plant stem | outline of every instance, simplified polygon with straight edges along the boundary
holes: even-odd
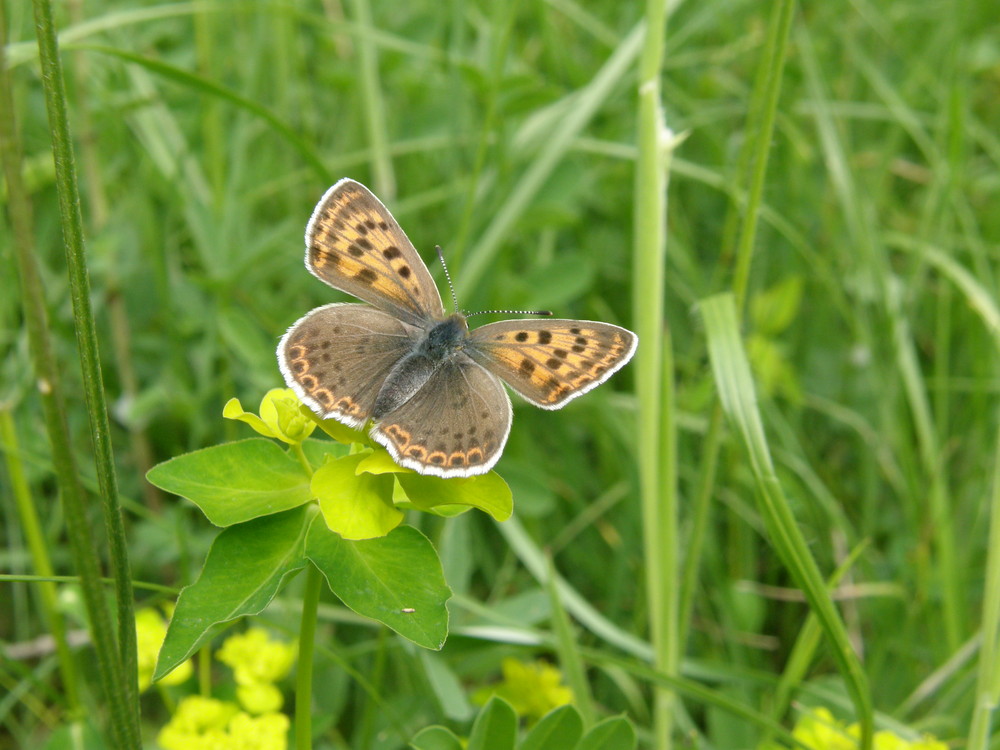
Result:
[[[651,639],[656,669],[675,677],[679,668],[677,605],[678,601],[676,471],[672,392],[672,355],[663,322],[666,252],[666,205],[670,155],[676,142],[664,122],[660,86],[667,8],[665,0],[647,0],[644,39],[639,66],[638,129],[635,206],[634,321],[641,344],[636,359],[638,454]],[[671,747],[674,692],[657,685],[654,696],[654,746],[666,750]]]
[[[85,495],[69,441],[69,431],[58,369],[49,337],[47,315],[31,230],[31,208],[22,179],[22,162],[13,108],[13,99],[6,63],[6,23],[5,4],[0,3],[0,156],[5,174],[24,313],[33,366],[52,452],[52,461],[59,486],[74,565],[81,578],[81,587],[90,622],[90,631],[97,659],[97,680],[102,701],[109,711],[110,739],[115,748],[138,748],[140,744],[138,722],[137,671],[133,668],[127,681],[122,665],[121,651],[117,650],[100,578],[99,557],[93,545],[94,537],[85,508]],[[50,5],[42,0],[35,0],[35,10],[46,97],[53,129],[54,153],[60,196],[77,209],[75,227],[64,226],[64,231],[75,232],[77,241],[81,235],[78,207],[65,192],[68,180],[74,185],[71,166],[64,159],[72,159],[65,113],[65,99],[52,22]],[[123,629],[131,634],[124,641],[133,644],[131,651],[134,664],[135,623],[131,611],[131,588],[127,597],[129,614]],[[67,248],[72,240],[67,233]]]
[[[998,435],[992,492],[989,511],[990,519],[981,631],[981,639],[976,698],[967,747],[971,750],[987,750],[990,744],[990,733],[991,717],[1000,702],[1000,605],[1000,435]]]
[[[134,603],[124,524],[118,494],[106,401],[102,380],[95,322],[91,307],[89,278],[86,263],[78,186],[68,120],[65,86],[54,27],[50,0],[34,0],[34,9],[44,90],[52,143],[56,182],[74,318],[74,325],[81,361],[85,397],[93,439],[96,469],[116,591],[120,672],[118,681],[125,700],[118,710],[125,711],[129,738],[134,744],[139,742],[137,663]]]
[[[317,614],[323,576],[315,565],[309,564],[307,568],[301,623],[300,627],[296,681],[295,726],[295,750],[311,750],[312,744],[311,713],[311,704],[313,661]]]
[[[39,577],[52,577],[54,573],[35,503],[32,497],[24,470],[14,422],[9,409],[0,406],[0,445],[5,454],[12,495],[17,507],[23,533],[28,544],[34,569]],[[58,605],[56,584],[52,581],[39,581],[38,585],[43,615],[55,645],[69,713],[76,719],[80,718],[81,708],[77,685],[77,674],[75,664],[66,636],[65,622]]]

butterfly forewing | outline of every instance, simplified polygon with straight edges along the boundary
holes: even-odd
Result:
[[[343,179],[331,188],[316,207],[306,231],[306,265],[313,274],[330,285],[414,324],[444,315],[440,295],[426,266],[402,229],[382,203],[364,186],[350,179]]]
[[[496,377],[460,353],[440,366],[418,393],[401,407],[386,415],[371,431],[372,437],[387,448],[396,462],[421,473],[445,477],[471,476],[486,473],[498,460],[509,434],[512,416],[510,401],[502,385]]]
[[[376,397],[390,370],[411,349],[413,337],[420,332],[389,314],[362,304],[333,304],[315,309],[293,325],[281,340],[278,349],[279,364],[286,381],[296,392],[302,401],[323,418],[334,418],[352,427],[360,427],[369,417]]]
[[[606,323],[575,320],[513,320],[488,324],[472,331],[467,352],[473,359],[505,381],[523,397],[542,408],[555,409],[602,383],[631,359],[637,344],[637,336],[626,329]]]

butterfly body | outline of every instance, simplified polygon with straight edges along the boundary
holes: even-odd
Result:
[[[468,334],[468,326],[463,316],[456,314],[436,323],[423,335],[413,339],[413,350],[401,359],[389,373],[379,391],[370,417],[376,421],[402,406],[422,388],[438,369],[452,358],[465,355],[461,353]]]
[[[291,326],[278,345],[278,361],[287,383],[315,413],[358,428],[372,420],[371,437],[386,448],[397,463],[422,473],[443,477],[466,477],[488,472],[499,458],[509,433],[513,411],[501,379],[526,399],[541,408],[556,409],[603,382],[632,358],[638,338],[626,329],[606,323],[578,320],[506,320],[470,329],[462,313],[445,314],[439,293],[424,262],[388,210],[362,184],[344,178],[324,194],[306,228],[306,265],[310,272],[326,283],[370,304],[334,303],[313,310]]]

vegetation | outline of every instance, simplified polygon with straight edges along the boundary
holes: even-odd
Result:
[[[0,427],[3,546],[0,562],[0,748],[142,747],[454,748],[645,748],[1000,748],[991,715],[1000,701],[1000,195],[1000,45],[993,2],[691,3],[536,0],[461,3],[109,2],[59,4],[0,1],[5,57],[0,86],[5,229],[0,235]],[[431,248],[442,245],[462,309],[552,309],[558,316],[614,322],[640,334],[637,358],[601,388],[554,413],[515,400],[514,428],[496,473],[480,480],[373,479],[382,514],[357,534],[312,501],[323,462],[368,450],[363,437],[312,424],[287,398],[274,350],[286,328],[313,307],[344,299],[302,268],[302,230],[322,192],[344,175],[366,183],[390,208],[444,288]],[[300,500],[266,512],[241,496],[281,479]],[[267,560],[251,544],[296,539],[317,516],[325,531]],[[267,581],[228,609],[219,598],[252,581]],[[393,596],[420,584],[420,607],[398,607]],[[356,481],[322,474],[326,488]]]

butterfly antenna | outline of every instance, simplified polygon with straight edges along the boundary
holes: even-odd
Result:
[[[479,315],[488,314],[526,315],[543,316],[547,317],[553,315],[552,311],[544,310],[539,311],[519,310],[487,310],[469,313],[465,313],[464,316],[468,318]]]
[[[443,254],[442,248],[437,244],[435,248],[440,262],[443,268],[453,301],[455,312],[460,313],[457,302],[457,298]]]

